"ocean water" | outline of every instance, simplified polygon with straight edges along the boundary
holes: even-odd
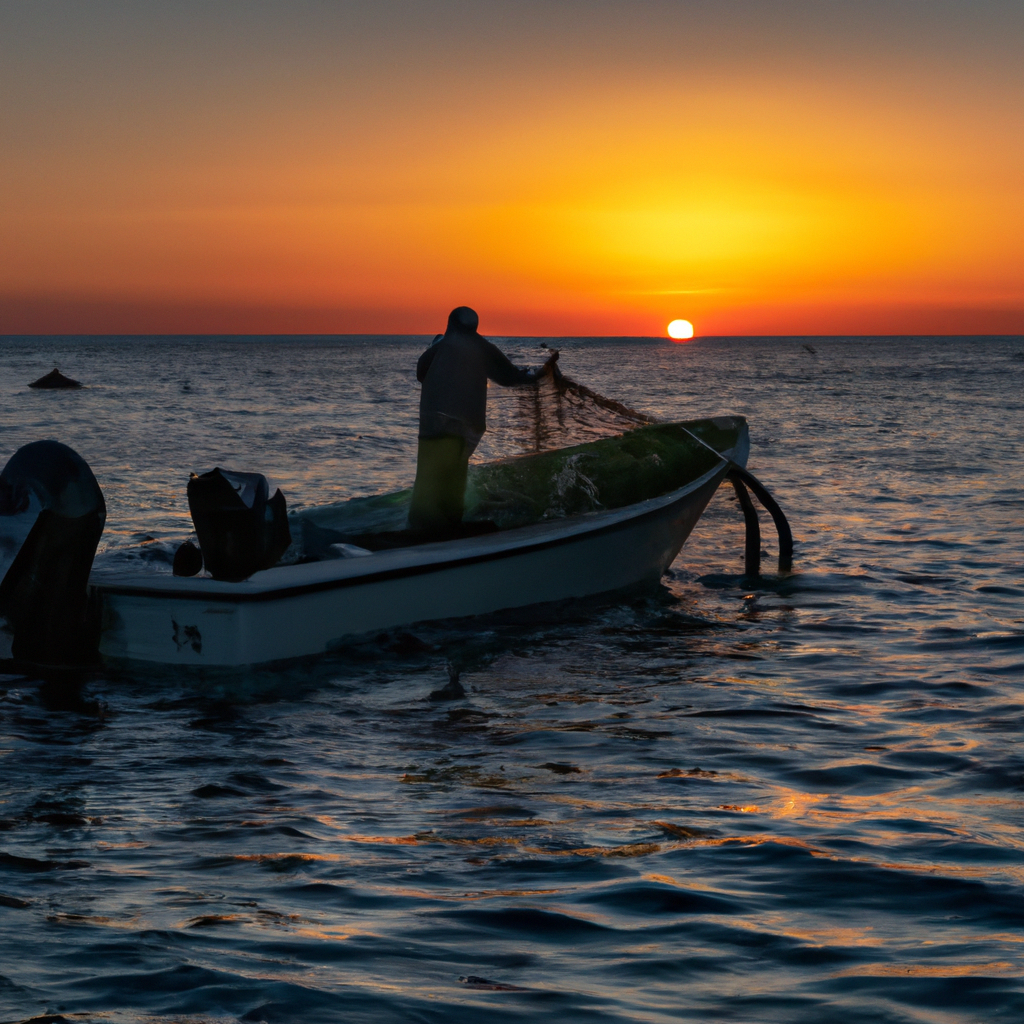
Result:
[[[764,515],[765,577],[754,585],[742,578],[743,519],[722,488],[659,588],[566,607],[539,618],[491,619],[372,636],[305,668],[202,680],[167,672],[91,673],[76,686],[0,675],[0,1020],[328,1022],[449,1021],[1020,1022],[1024,1013],[1024,339],[847,339],[701,340],[690,344],[558,338],[564,372],[605,395],[667,420],[739,412],[751,422],[751,468],[781,501],[797,539],[794,574],[773,576],[774,536]],[[74,446],[93,467],[109,502],[102,558],[158,572],[188,530],[187,473],[222,466],[266,472],[297,508],[408,485],[414,470],[419,339],[11,339],[0,340],[0,461],[28,441],[50,436]],[[481,459],[516,451],[514,396],[495,390]],[[34,392],[24,385],[57,365],[89,386],[77,392]],[[450,660],[461,669],[465,700],[431,701]],[[501,342],[519,362],[541,362],[540,340]]]

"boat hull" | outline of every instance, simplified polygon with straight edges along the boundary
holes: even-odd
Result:
[[[707,480],[629,516],[597,516],[589,529],[538,530],[534,527],[509,533],[533,533],[529,537],[490,536],[414,549],[379,553],[369,557],[265,571],[242,584],[223,585],[211,580],[175,581],[169,586],[140,585],[99,578],[93,582],[102,599],[103,627],[100,650],[103,658],[198,666],[239,666],[287,660],[326,652],[351,637],[430,620],[459,618],[604,593],[658,580],[681,548],[720,482],[720,472]]]
[[[356,637],[423,622],[463,618],[607,593],[657,581],[677,555],[733,461],[745,463],[748,445],[745,422],[733,419],[733,446],[713,466],[672,492],[621,508],[544,521],[471,538],[379,551],[363,556],[275,567],[236,584],[205,578],[150,577],[94,571],[90,584],[102,614],[100,654],[106,660],[203,667],[237,667],[278,662],[322,654]]]

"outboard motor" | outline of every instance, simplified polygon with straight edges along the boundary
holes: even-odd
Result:
[[[291,542],[285,498],[279,488],[271,498],[267,479],[260,474],[238,473],[216,469],[201,475],[191,474],[187,490],[189,506],[205,566],[215,579],[234,582],[244,580],[257,571],[274,566]]]
[[[8,631],[12,634],[11,653],[15,659],[50,665],[90,662],[95,659],[99,631],[88,615],[87,583],[94,555],[105,523],[106,509],[101,489],[87,463],[69,447],[50,439],[25,445],[12,456],[0,476],[0,617],[6,618]]]

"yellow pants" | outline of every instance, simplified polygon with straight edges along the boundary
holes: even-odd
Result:
[[[418,443],[417,470],[409,514],[409,528],[415,530],[435,530],[456,525],[462,521],[468,466],[471,449],[464,438],[456,436],[444,436],[438,438],[420,439]]]

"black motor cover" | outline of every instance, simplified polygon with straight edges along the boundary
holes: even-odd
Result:
[[[88,614],[87,584],[92,562],[105,522],[106,510],[102,492],[89,466],[70,447],[48,439],[23,446],[12,457],[0,476],[0,542],[5,542],[3,555],[15,555],[0,583],[0,616],[4,617],[13,636],[11,652],[16,659],[51,665],[87,662],[95,659],[99,630]],[[34,519],[26,537],[23,527]],[[16,551],[5,549],[13,546],[24,536]]]
[[[270,498],[267,479],[260,474],[238,473],[216,468],[208,473],[191,475],[187,490],[189,506],[205,566],[215,579],[234,582],[244,580],[257,571],[274,566],[291,542],[285,498],[279,489]]]

